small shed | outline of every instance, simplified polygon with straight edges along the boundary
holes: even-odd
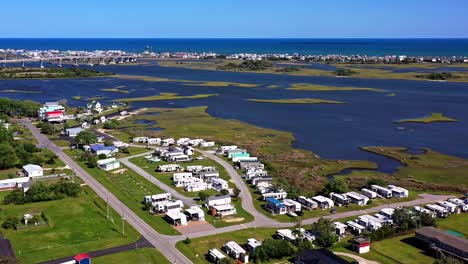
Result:
[[[353,250],[360,254],[369,252],[370,250],[370,241],[368,238],[360,237],[355,237],[352,242],[352,246]]]

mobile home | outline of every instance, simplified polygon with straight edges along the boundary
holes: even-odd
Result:
[[[311,199],[304,196],[299,196],[297,199],[298,202],[301,203],[304,208],[309,210],[316,209],[318,207],[318,203]]]
[[[321,209],[325,209],[332,208],[334,206],[334,202],[330,199],[320,195],[312,197],[313,200],[317,202],[319,208],[320,207]]]
[[[362,190],[361,188],[361,193],[370,199],[374,199],[377,198],[377,193],[368,189],[364,188]]]
[[[379,195],[385,198],[391,198],[393,193],[392,190],[382,187],[378,185],[371,185],[371,190],[375,192]]]

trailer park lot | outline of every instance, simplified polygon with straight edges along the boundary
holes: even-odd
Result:
[[[115,161],[119,166],[113,170],[104,170],[100,168],[88,168],[86,162],[79,159],[82,150],[64,150],[72,158],[84,169],[139,217],[161,234],[166,235],[168,244],[173,245],[187,237],[196,238],[249,228],[266,227],[274,227],[271,231],[294,226],[300,218],[303,224],[315,223],[320,216],[327,216],[332,219],[348,218],[378,212],[385,208],[431,204],[452,198],[452,195],[428,195],[412,191],[406,192],[392,186],[369,186],[372,192],[379,192],[380,188],[390,190],[391,194],[403,193],[402,198],[382,198],[386,192],[380,193],[369,199],[373,201],[371,205],[358,205],[351,202],[352,197],[362,197],[358,192],[326,196],[319,196],[289,199],[288,194],[274,184],[259,160],[249,154],[247,150],[243,150],[233,146],[209,146],[203,149],[197,144],[187,144],[169,140],[167,144],[162,144],[163,140],[155,140],[153,145],[147,142],[137,142],[130,145],[132,149],[138,150],[136,155],[118,155]],[[193,178],[203,179],[194,181],[195,187],[182,184],[176,186],[173,180],[175,173],[188,173],[188,166],[198,166],[199,170],[191,172]],[[227,187],[213,187],[217,180],[203,178],[202,173],[205,167],[209,171],[217,171],[219,179],[226,181]],[[194,260],[190,254],[179,243],[177,248],[194,262],[203,263]],[[184,152],[181,161],[174,158],[166,152],[180,152]],[[174,171],[168,172],[160,171],[164,166],[175,164]],[[201,191],[210,197],[203,200],[197,199]],[[219,204],[210,204],[214,200],[224,200]],[[165,196],[163,204],[156,200]],[[237,198],[235,192],[236,188],[241,191]],[[232,211],[224,215],[224,209]],[[305,210],[305,205],[312,210]],[[192,151],[189,156],[186,150]],[[256,238],[260,240],[268,236]],[[155,210],[156,206],[163,209]],[[198,217],[192,217],[195,212]],[[246,241],[236,241],[241,244]]]

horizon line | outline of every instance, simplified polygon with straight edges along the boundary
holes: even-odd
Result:
[[[9,39],[156,39],[204,39],[208,40],[223,39],[239,39],[246,40],[250,39],[255,40],[272,39],[270,40],[279,39],[317,39],[315,40],[324,39],[383,39],[390,40],[388,39],[403,40],[416,40],[439,39],[446,39],[463,40],[468,39],[468,37],[0,37],[0,40]]]

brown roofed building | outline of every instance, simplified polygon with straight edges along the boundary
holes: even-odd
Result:
[[[430,247],[436,250],[440,250],[453,256],[461,259],[468,262],[468,240],[448,233],[446,231],[438,229],[434,227],[424,227],[417,230],[415,237],[425,243]]]

